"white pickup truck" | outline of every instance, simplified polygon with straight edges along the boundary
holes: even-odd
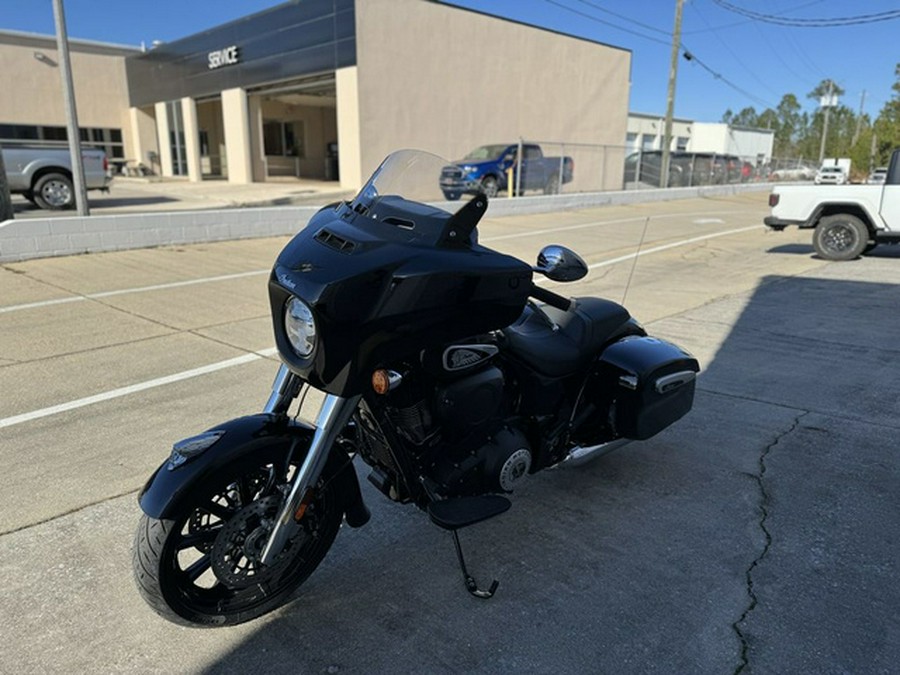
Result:
[[[893,244],[900,243],[900,150],[894,150],[884,185],[775,185],[769,197],[771,216],[764,218],[765,225],[774,230],[780,231],[791,225],[814,229],[812,240],[816,253],[823,258],[831,260],[852,260],[882,243]]]
[[[73,208],[75,204],[75,194],[73,186],[70,153],[68,148],[10,146],[2,149],[3,158],[10,192],[21,194],[41,208],[53,210]],[[110,179],[107,156],[103,150],[86,148],[81,151],[86,190],[108,190]]]

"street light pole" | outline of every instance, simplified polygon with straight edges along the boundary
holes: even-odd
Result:
[[[660,173],[660,188],[667,187],[670,161],[670,148],[671,144],[675,94],[678,62],[678,57],[680,50],[680,40],[683,5],[684,0],[676,0],[676,9],[671,56],[667,98],[667,104]]]
[[[14,219],[14,210],[12,205],[2,152],[2,147],[0,147],[0,222],[7,220]]]
[[[825,109],[823,131],[820,146],[820,150],[818,163],[821,168],[824,157],[826,141],[828,131],[830,112],[830,110],[833,104],[833,82],[829,78],[828,85],[828,92],[822,101],[822,105]]]
[[[73,84],[64,11],[61,0],[53,0],[54,16],[56,25],[58,49],[60,61],[64,100],[67,116],[67,132],[72,168],[73,183],[78,214],[82,216],[88,216],[89,212],[82,161],[79,130]]]

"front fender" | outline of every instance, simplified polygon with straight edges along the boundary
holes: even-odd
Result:
[[[219,469],[258,452],[271,452],[286,457],[294,443],[298,443],[296,457],[304,457],[315,430],[311,425],[272,414],[257,414],[234,419],[215,426],[208,431],[220,433],[219,438],[203,452],[181,463],[176,458],[175,453],[160,466],[146,483],[138,497],[140,507],[148,516],[158,519],[171,519],[188,507],[194,486]],[[367,511],[363,503],[356,473],[351,463],[341,460],[334,451],[326,471],[332,471],[339,482],[339,491],[350,526],[358,526],[367,520]]]

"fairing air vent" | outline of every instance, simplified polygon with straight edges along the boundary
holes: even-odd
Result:
[[[315,235],[315,240],[333,249],[342,253],[348,254],[352,253],[356,246],[354,242],[348,240],[324,228]]]

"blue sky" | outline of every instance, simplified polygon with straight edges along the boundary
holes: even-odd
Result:
[[[851,26],[823,28],[787,27],[749,19],[721,6],[721,0],[685,0],[681,43],[697,57],[694,61],[679,60],[675,115],[703,121],[718,121],[726,109],[775,107],[784,93],[795,93],[808,111],[816,105],[805,96],[822,80],[831,77],[847,92],[841,102],[858,111],[865,90],[864,111],[874,117],[892,94],[895,66],[900,60],[897,38],[900,33],[900,19]],[[632,50],[632,84],[629,110],[664,115],[675,0],[449,0],[454,4]],[[134,45],[181,38],[280,3],[266,0],[64,0],[70,37]],[[867,0],[858,3],[839,0],[732,0],[724,3],[790,19],[822,19],[898,11],[898,0]],[[51,0],[0,0],[0,28],[50,34],[55,32]]]

